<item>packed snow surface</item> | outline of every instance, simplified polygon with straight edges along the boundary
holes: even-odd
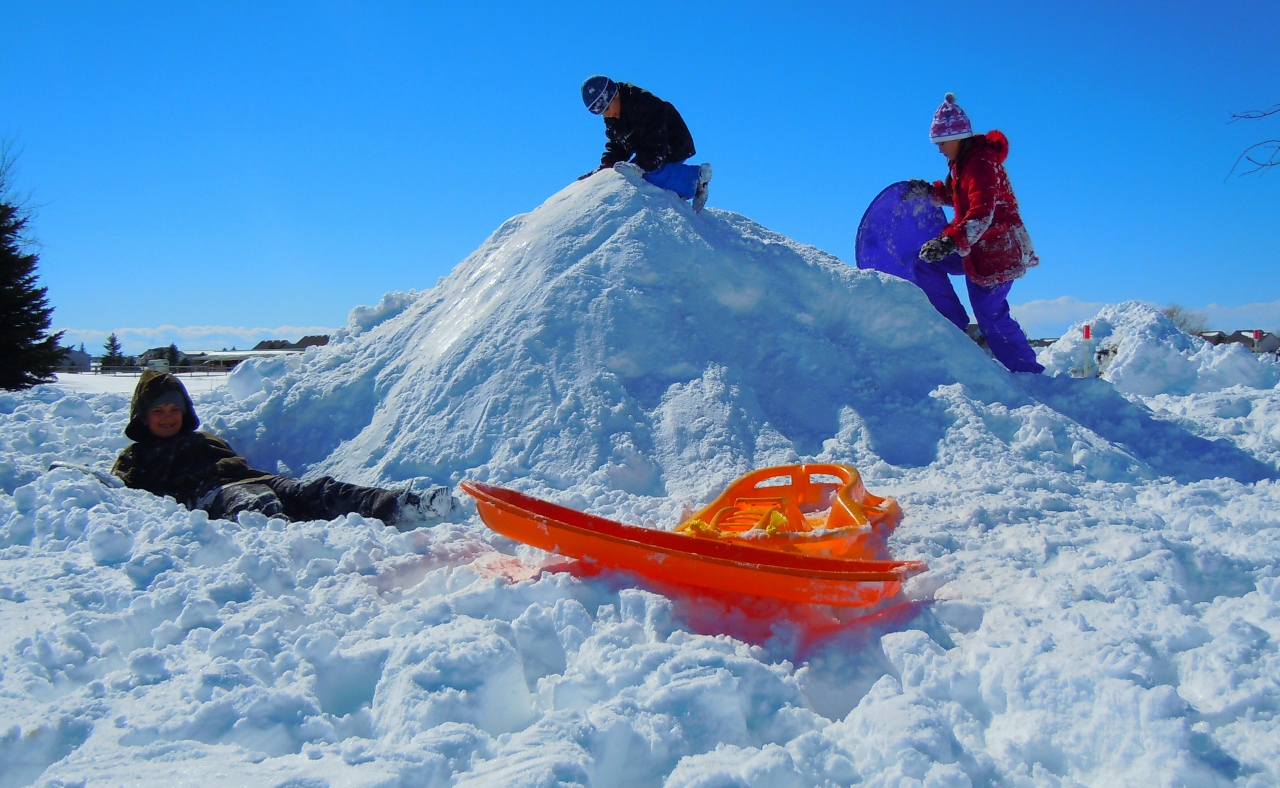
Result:
[[[61,388],[83,394],[120,393],[131,395],[141,374],[128,373],[102,374],[96,373],[57,373],[54,379]],[[225,385],[230,373],[221,372],[182,373],[177,375],[192,394],[213,391]]]
[[[142,492],[110,487],[72,469],[47,470],[53,459],[106,468],[123,445],[128,393],[77,391],[58,383],[0,399],[0,786],[116,784],[314,786],[535,785],[1270,785],[1280,782],[1280,397],[1273,367],[1250,356],[1208,353],[1133,303],[1106,309],[1093,324],[1116,349],[1104,379],[1073,379],[1070,338],[1041,355],[1056,377],[1010,376],[934,312],[914,285],[853,268],[726,211],[697,213],[624,167],[570,186],[533,212],[512,219],[435,287],[359,308],[333,343],[297,358],[245,363],[220,387],[192,393],[205,422],[261,467],[380,483],[473,478],[505,484],[627,522],[667,529],[742,472],[766,464],[813,460],[858,464],[873,492],[897,496],[907,515],[889,544],[896,556],[930,563],[895,604],[867,614],[655,587],[632,575],[540,571],[551,558],[492,534],[475,517],[403,534],[362,517],[292,524],[252,514],[221,522]]]

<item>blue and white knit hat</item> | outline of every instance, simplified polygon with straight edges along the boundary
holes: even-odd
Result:
[[[583,101],[587,108],[592,114],[602,115],[612,101],[618,90],[617,84],[608,77],[601,75],[593,75],[583,82],[581,90]]]

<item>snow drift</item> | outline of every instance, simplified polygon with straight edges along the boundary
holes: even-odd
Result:
[[[1272,388],[1280,378],[1280,365],[1260,359],[1240,344],[1213,345],[1201,338],[1185,332],[1155,308],[1136,300],[1105,307],[1089,320],[1075,324],[1064,336],[1038,355],[1050,375],[1063,374],[1083,366],[1083,325],[1091,325],[1093,351],[1104,356],[1101,376],[1120,391],[1149,397],[1161,394],[1183,395],[1216,391],[1239,385],[1255,388]]]

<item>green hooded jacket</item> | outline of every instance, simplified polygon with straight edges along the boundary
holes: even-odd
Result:
[[[245,459],[236,454],[226,441],[206,433],[196,431],[200,423],[192,401],[181,381],[171,374],[148,370],[142,374],[133,394],[129,421],[124,434],[135,442],[121,452],[112,470],[130,488],[146,490],[159,496],[170,496],[193,510],[201,497],[219,486],[261,480],[272,475],[249,466]],[[145,421],[146,415],[156,400],[170,391],[180,392],[184,402],[184,416],[182,430],[173,437],[162,439],[152,434]]]

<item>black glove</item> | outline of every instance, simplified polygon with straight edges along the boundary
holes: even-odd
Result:
[[[919,250],[919,259],[928,262],[938,262],[957,249],[957,243],[951,238],[944,235],[926,242]]]
[[[933,187],[931,183],[925,180],[917,179],[911,179],[907,181],[908,186],[903,195],[904,200],[922,197],[933,197]]]
[[[611,164],[606,165],[602,164],[596,169],[582,175],[577,178],[578,181],[580,181],[590,177],[596,173],[606,169],[611,169],[613,165]]]

